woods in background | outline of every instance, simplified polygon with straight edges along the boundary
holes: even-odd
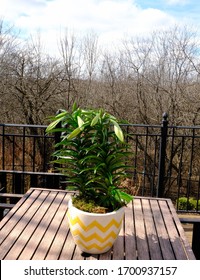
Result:
[[[0,123],[11,123],[46,124],[48,116],[54,114],[60,108],[70,108],[74,102],[83,107],[102,107],[114,114],[119,118],[133,123],[160,124],[162,113],[167,112],[172,125],[198,125],[200,121],[200,100],[199,96],[200,86],[199,82],[200,66],[200,57],[199,38],[190,28],[174,26],[174,28],[167,30],[157,30],[145,37],[128,37],[115,48],[105,49],[99,44],[98,37],[95,33],[91,32],[81,37],[67,30],[61,38],[58,44],[58,53],[56,57],[46,53],[39,35],[37,39],[29,38],[24,44],[21,40],[14,27],[6,26],[1,19],[0,27]]]

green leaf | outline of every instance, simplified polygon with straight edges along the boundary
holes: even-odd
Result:
[[[124,137],[123,132],[119,125],[115,120],[111,119],[112,124],[113,122],[114,127],[114,131],[116,135],[121,142],[124,142]]]
[[[92,127],[96,125],[100,117],[100,113],[98,113],[93,119],[91,123],[91,125]]]
[[[115,125],[114,126],[114,130],[116,135],[121,142],[124,142],[124,136],[122,131],[120,127]]]
[[[47,133],[52,132],[52,131],[57,125],[61,120],[62,119],[58,119],[49,124],[47,128],[46,127],[46,131]]]
[[[98,169],[99,171],[100,167],[103,168],[103,172],[105,170],[106,166],[107,165],[103,162],[101,163],[94,168],[94,174],[98,173],[97,172]]]
[[[78,107],[77,106],[76,102],[74,102],[72,108],[72,112],[76,111]]]
[[[64,132],[67,130],[64,128],[54,128],[47,131],[46,129],[47,134],[48,133],[53,133],[60,132]]]
[[[48,133],[53,131],[52,130],[57,126],[57,124],[61,122],[62,124],[62,121],[66,118],[67,112],[68,111],[62,111],[62,112],[56,115],[55,117],[51,118],[53,120],[48,126],[46,129],[47,134]]]
[[[77,117],[78,123],[78,125],[81,130],[83,130],[84,121],[82,120],[80,116]]]
[[[126,193],[122,191],[118,190],[117,191],[120,197],[123,201],[125,201],[126,204],[133,200],[133,196]]]
[[[100,158],[95,155],[87,155],[89,156],[85,156],[81,161],[80,160],[81,164],[87,163],[92,164],[93,162],[94,167],[94,169],[97,163],[101,163],[102,162]]]
[[[70,133],[67,137],[68,140],[70,140],[74,138],[79,134],[80,134],[81,130],[82,131],[80,127],[77,128]]]

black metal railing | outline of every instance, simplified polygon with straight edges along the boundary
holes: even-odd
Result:
[[[165,197],[170,197],[176,206],[177,210],[184,212],[185,211],[195,212],[200,211],[200,130],[200,126],[172,126],[168,125],[168,118],[167,114],[163,114],[162,125],[139,125],[135,124],[126,126],[129,136],[128,140],[132,148],[133,154],[133,165],[134,169],[133,174],[133,183],[136,187],[138,195]]]
[[[7,124],[0,124],[0,159],[1,157],[0,166],[0,189],[2,192],[23,193],[31,187],[36,187],[61,188],[62,186],[60,181],[61,175],[53,171],[53,167],[51,163],[51,155],[54,148],[55,136],[47,135],[45,132],[46,126],[42,125]]]
[[[130,171],[132,179],[124,183],[132,189],[135,194],[149,196],[168,197],[172,199],[179,211],[187,211],[196,212],[200,210],[200,126],[170,126],[168,123],[168,118],[167,114],[163,114],[161,125],[130,124],[122,124],[123,129],[128,133],[127,140],[131,147],[133,153],[130,159],[133,167]],[[59,135],[46,135],[45,130],[47,126],[38,125],[0,124],[0,189],[7,192],[18,193],[24,193],[29,187],[65,188],[61,174],[55,172],[54,167],[51,163],[51,155],[54,149],[55,142],[59,140]]]

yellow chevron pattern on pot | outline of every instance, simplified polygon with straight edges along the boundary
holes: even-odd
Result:
[[[79,235],[79,238],[83,240],[84,242],[88,242],[94,239],[98,240],[99,242],[103,243],[112,238],[114,241],[117,238],[118,234],[113,231],[112,231],[106,236],[104,238],[99,235],[100,234],[94,233],[88,236],[86,236],[83,234],[77,229],[75,230],[71,230],[72,235],[75,236]]]
[[[99,244],[93,243],[89,245],[87,245],[81,242],[82,241],[77,241],[77,245],[79,245],[82,249],[83,251],[88,252],[97,253],[101,253],[105,252],[111,248],[113,244],[113,242],[109,242],[107,243],[103,246],[101,246],[97,245]]]
[[[121,225],[123,217],[118,223],[115,219],[113,219],[105,226],[103,226],[95,220],[90,223],[89,225],[85,225],[80,219],[79,217],[72,218],[70,215],[69,211],[68,210],[67,215],[68,216],[70,223],[70,224],[72,228],[75,224],[79,224],[79,225],[84,231],[88,231],[95,227],[97,227],[100,231],[105,232],[113,226],[116,226],[114,227],[119,228]]]

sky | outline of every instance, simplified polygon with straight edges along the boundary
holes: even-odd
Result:
[[[200,26],[200,1],[196,0],[0,0],[0,17],[5,22],[14,25],[16,29],[19,29],[21,38],[27,38],[36,34],[40,33],[41,38],[48,51],[56,51],[59,39],[67,28],[77,34],[86,34],[92,32],[98,35],[99,42],[107,46],[114,45],[128,36],[144,35],[161,28],[168,28],[175,25],[183,25],[192,26],[199,30]]]

